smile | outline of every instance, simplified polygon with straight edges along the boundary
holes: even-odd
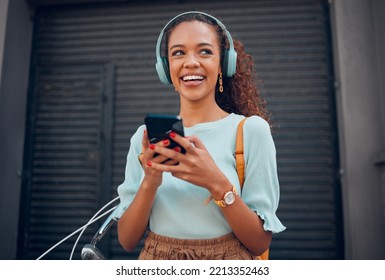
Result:
[[[193,81],[201,81],[205,78],[203,76],[199,75],[185,75],[187,76],[183,76],[182,79],[182,80],[186,82]]]

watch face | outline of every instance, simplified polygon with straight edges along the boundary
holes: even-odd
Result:
[[[226,193],[224,197],[224,200],[227,205],[228,205],[232,204],[235,200],[235,196],[234,192],[231,191],[231,192]]]

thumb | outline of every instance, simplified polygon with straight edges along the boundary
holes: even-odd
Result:
[[[189,137],[185,137],[189,140],[189,142],[193,144],[196,148],[206,150],[206,148],[202,141],[197,137],[195,136],[187,136]]]
[[[149,146],[149,142],[147,134],[147,130],[145,130],[143,131],[142,146],[142,152],[148,148]]]

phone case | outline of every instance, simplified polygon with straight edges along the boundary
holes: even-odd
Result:
[[[147,130],[147,132],[150,143],[156,143],[165,139],[170,139],[170,144],[167,148],[173,148],[179,145],[169,137],[169,133],[173,131],[182,136],[184,136],[183,124],[182,120],[179,116],[175,115],[159,114],[147,114],[145,118],[145,123]],[[181,146],[183,154],[185,151]]]

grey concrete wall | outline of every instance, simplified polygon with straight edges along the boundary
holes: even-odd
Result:
[[[2,67],[0,89],[0,186],[0,224],[2,229],[0,231],[0,259],[12,259],[16,258],[20,200],[21,182],[21,178],[20,173],[22,169],[24,144],[27,91],[29,75],[31,43],[33,26],[31,19],[29,7],[24,0],[17,0],[7,1],[1,0],[0,9],[8,5],[8,9],[1,11],[1,15],[0,24],[5,23],[5,32],[0,33],[0,39],[2,59]]]
[[[339,132],[343,205],[346,255],[346,259],[385,259],[385,224],[381,182],[381,170],[374,164],[373,159],[383,150],[384,144],[383,97],[380,73],[383,69],[382,63],[383,55],[380,51],[378,38],[384,38],[385,34],[383,28],[379,29],[378,26],[382,20],[374,17],[374,13],[384,16],[385,12],[380,0],[337,0],[331,1],[333,39],[337,91],[336,89]]]

